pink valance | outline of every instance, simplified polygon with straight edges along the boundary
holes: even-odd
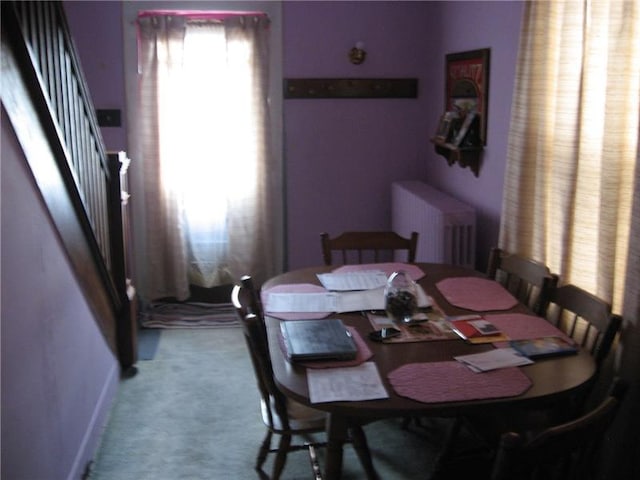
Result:
[[[202,19],[223,20],[227,18],[241,16],[267,16],[267,13],[256,11],[218,11],[196,10],[145,10],[139,12],[137,18],[143,18],[157,16],[175,16],[186,17],[196,19]]]

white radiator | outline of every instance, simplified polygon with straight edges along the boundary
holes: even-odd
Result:
[[[474,208],[422,182],[416,181],[401,181],[392,183],[392,229],[401,235],[408,236],[415,230],[419,235],[416,256],[416,262],[443,263],[475,268],[476,213]]]

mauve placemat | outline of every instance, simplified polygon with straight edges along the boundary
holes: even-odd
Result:
[[[484,315],[483,318],[494,325],[512,340],[524,340],[550,336],[558,336],[573,344],[573,340],[563,332],[548,321],[541,317],[519,313],[506,313],[504,314],[498,314]],[[493,344],[498,348],[508,346],[508,342],[497,342]]]
[[[397,394],[424,403],[436,403],[510,397],[522,394],[532,385],[531,380],[517,367],[500,369],[476,374],[463,364],[456,361],[439,362],[406,364],[390,373],[388,379]]]
[[[493,280],[477,277],[452,277],[437,282],[436,286],[441,293],[450,304],[458,307],[476,311],[506,310],[512,308],[518,304],[518,300],[500,284]]]

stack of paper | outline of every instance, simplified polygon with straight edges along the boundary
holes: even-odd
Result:
[[[482,353],[457,356],[454,359],[464,364],[475,372],[482,372],[496,369],[527,365],[535,362],[522,355],[512,348],[499,348]]]
[[[388,394],[384,386],[374,362],[366,362],[357,366],[341,368],[315,369],[307,369],[307,376],[310,399],[312,403],[340,401],[359,401],[388,398]]]
[[[386,275],[383,271],[377,270],[364,270],[359,271],[340,273],[331,273],[317,274],[318,279],[327,290],[336,291],[343,291],[366,290],[379,288],[385,286],[387,281]]]
[[[373,289],[357,291],[314,293],[269,293],[266,304],[266,311],[271,313],[286,312],[348,312],[368,310],[385,310],[384,288]],[[432,306],[432,301],[418,285],[418,307],[425,307]]]

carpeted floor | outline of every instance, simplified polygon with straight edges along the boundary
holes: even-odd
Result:
[[[199,480],[254,479],[259,478],[253,467],[257,450],[265,431],[259,412],[259,398],[241,330],[235,327],[210,329],[163,329],[153,360],[137,362],[138,373],[131,378],[123,379],[89,477],[93,480]],[[402,430],[399,418],[369,424],[365,428],[374,463],[381,479],[428,479],[443,435],[443,428]],[[312,479],[306,451],[289,454],[282,480]],[[345,446],[343,479],[363,479],[363,473],[351,446]],[[322,448],[319,453],[322,461]]]

